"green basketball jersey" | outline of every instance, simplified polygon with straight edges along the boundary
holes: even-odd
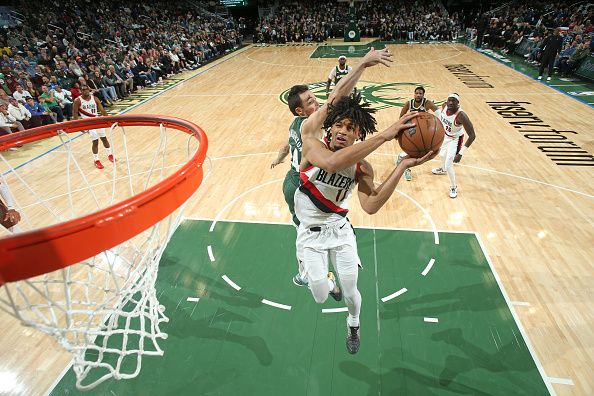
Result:
[[[307,118],[307,117],[296,116],[293,121],[289,128],[289,138],[288,142],[290,147],[291,159],[291,169],[299,173],[299,166],[301,161],[302,153],[302,146],[301,127],[303,123]]]
[[[335,79],[335,84],[339,84],[337,83],[345,76],[349,73],[349,66],[345,64],[345,68],[346,69],[342,70],[337,66],[335,66],[336,70],[335,71],[336,74]]]

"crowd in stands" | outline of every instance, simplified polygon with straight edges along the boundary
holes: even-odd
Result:
[[[461,29],[463,21],[457,13],[448,14],[445,8],[439,2],[431,0],[420,1],[388,0],[375,0],[362,3],[358,6],[360,17],[359,26],[362,36],[377,37],[384,41],[396,41],[400,40],[413,41],[447,41],[456,40]]]
[[[455,12],[451,16],[437,0],[412,1],[398,0],[369,0],[355,5],[357,23],[362,37],[378,37],[385,41],[405,40],[416,41],[442,40],[447,41],[456,39],[464,21]],[[297,3],[279,3],[278,7],[271,6],[272,13],[261,18],[255,29],[253,42],[268,43],[307,42],[322,42],[330,38],[342,38],[349,15],[348,3],[324,0],[307,0]]]
[[[187,3],[159,1],[137,2],[129,0],[93,2],[39,0],[35,2],[22,2],[14,9],[26,17],[19,25],[3,29],[0,41],[0,135],[45,124],[71,119],[73,102],[81,93],[81,87],[87,85],[104,106],[109,106],[148,86],[154,86],[182,71],[193,69],[242,45],[242,38],[239,28],[240,21],[216,17]]]
[[[563,2],[541,4],[532,2],[528,4],[514,3],[510,6],[481,17],[477,15],[472,19],[477,22],[473,26],[476,30],[477,47],[488,47],[500,50],[504,53],[518,53],[526,58],[526,62],[538,65],[542,62],[543,51],[546,49],[547,37],[554,35],[554,29],[559,28],[562,39],[562,46],[556,54],[554,66],[560,75],[565,76],[569,75],[594,48],[593,38],[594,34],[594,5],[587,3],[579,3],[573,6]]]
[[[327,0],[305,0],[298,3],[281,3],[275,7],[272,15],[268,15],[261,18],[254,31],[254,43],[275,43],[284,44],[290,42],[322,42],[329,38],[333,38],[342,36],[348,10],[348,4]]]

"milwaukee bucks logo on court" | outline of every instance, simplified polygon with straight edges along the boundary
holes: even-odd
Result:
[[[356,88],[361,94],[364,101],[368,103],[374,108],[378,110],[396,107],[402,107],[409,99],[413,97],[415,87],[424,84],[416,82],[402,82],[380,83],[365,81],[359,81]],[[317,98],[320,103],[323,103],[327,100],[325,90],[326,82],[319,82],[307,84]],[[287,105],[287,99],[289,88],[280,94],[280,100]],[[428,85],[423,86],[428,87]]]

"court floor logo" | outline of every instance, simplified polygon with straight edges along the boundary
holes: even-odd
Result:
[[[363,100],[377,110],[386,109],[396,107],[403,107],[408,100],[413,97],[415,87],[419,86],[430,87],[418,82],[402,82],[380,83],[365,81],[359,81],[356,88],[362,95]],[[326,82],[316,82],[307,84],[310,89],[318,99],[319,103],[324,103],[327,99],[325,91],[326,87]],[[289,89],[281,93],[279,99],[286,105]]]

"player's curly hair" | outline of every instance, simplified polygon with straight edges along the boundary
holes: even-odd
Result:
[[[377,123],[373,115],[376,111],[376,109],[371,108],[369,103],[361,103],[361,92],[356,92],[350,95],[341,98],[334,104],[329,104],[329,110],[323,126],[329,131],[330,127],[335,123],[346,118],[350,119],[353,123],[359,127],[360,140],[365,140],[367,134],[371,134],[377,131],[376,126]],[[331,136],[329,132],[327,136]]]

